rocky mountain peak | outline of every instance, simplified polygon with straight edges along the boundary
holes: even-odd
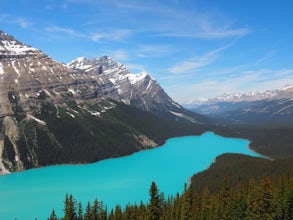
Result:
[[[40,104],[44,98],[55,104],[71,101],[96,103],[103,98],[110,99],[140,108],[152,112],[166,114],[177,117],[178,115],[182,115],[183,108],[172,100],[160,86],[157,81],[145,72],[135,74],[130,72],[125,65],[118,62],[112,58],[106,55],[99,58],[89,59],[85,57],[79,57],[72,61],[66,65],[55,61],[43,53],[39,50],[18,41],[13,37],[1,32],[0,41],[0,117],[8,115],[14,115],[21,110],[24,113],[31,113],[34,111],[38,111]]]
[[[4,31],[0,30],[0,37],[2,35],[6,35],[6,33]]]
[[[18,41],[12,36],[8,35],[2,31],[0,33],[0,57],[3,58],[5,57],[10,58],[14,58],[26,56],[30,56],[34,55],[39,52],[38,50],[28,45],[22,43]]]
[[[2,30],[0,37],[0,116],[14,115],[18,111],[29,112],[32,108],[36,109],[38,98],[42,90],[43,91],[47,91],[53,98],[53,90],[55,90],[62,87],[64,82],[70,81],[69,74],[69,69],[64,66],[64,65],[53,60],[39,50],[17,40],[12,36],[5,34]]]
[[[155,146],[156,144],[144,134],[140,135],[137,131],[144,127],[140,122],[144,123],[145,115],[157,119],[161,116],[171,119],[200,122],[201,118],[197,121],[198,116],[186,110],[172,100],[160,86],[158,82],[145,72],[134,74],[129,71],[126,66],[107,56],[99,58],[88,59],[84,57],[80,57],[65,65],[52,59],[41,51],[23,43],[0,31],[0,174],[41,165],[69,162],[89,162],[108,157],[117,156],[121,150],[120,142],[127,147],[135,143],[134,148]],[[135,120],[137,127],[133,128],[128,123],[128,114],[132,114],[129,121]],[[114,142],[104,145],[114,136],[121,136],[118,142]],[[77,150],[75,159],[71,158],[72,146]],[[121,110],[111,110],[110,115],[102,115],[107,111],[117,107]],[[138,110],[137,108],[154,113],[157,116]],[[102,157],[100,153],[104,151],[108,152]],[[74,138],[70,141],[66,140],[69,136]],[[125,117],[120,118],[125,112]],[[86,151],[87,157],[83,158]],[[105,150],[100,151],[104,146]],[[77,148],[75,143],[79,143]],[[59,156],[59,161],[55,160]]]

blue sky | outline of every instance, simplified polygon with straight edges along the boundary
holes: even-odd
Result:
[[[0,29],[14,36],[19,40],[39,49],[58,61],[66,63],[80,56],[84,56],[88,58],[99,57],[106,54],[125,64],[132,73],[146,71],[156,79],[171,97],[180,103],[187,103],[198,97],[212,97],[227,92],[242,92],[263,90],[281,87],[285,85],[293,84],[293,1],[287,0],[119,0],[0,0]]]

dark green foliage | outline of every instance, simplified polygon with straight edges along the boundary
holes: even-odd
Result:
[[[162,215],[162,206],[161,204],[159,192],[157,187],[155,183],[156,182],[152,182],[149,192],[150,196],[149,208],[150,216],[150,220],[159,220],[161,215]]]
[[[57,220],[58,219],[55,213],[54,209],[53,209],[51,214],[49,218],[49,220]]]
[[[46,165],[62,163],[61,157],[59,155],[63,154],[62,153],[62,149],[59,143],[55,140],[54,136],[50,131],[45,128],[41,128],[43,129],[37,129],[36,134],[36,139],[37,143],[40,143],[37,151],[38,153],[38,160],[41,165]]]
[[[129,154],[134,152],[136,148],[143,148],[132,136],[132,131],[127,127],[120,123],[117,123],[108,118],[101,118],[90,115],[92,114],[81,112],[80,108],[78,114],[73,112],[67,113],[70,111],[60,108],[58,109],[60,117],[56,117],[56,110],[52,113],[39,115],[39,117],[44,119],[47,123],[48,130],[54,135],[54,139],[63,147],[60,153],[60,161],[65,162],[92,162],[107,158]],[[69,114],[76,115],[72,118]],[[47,144],[42,142],[39,144]]]
[[[15,157],[15,154],[12,143],[11,142],[7,136],[5,134],[4,141],[4,157],[5,157],[11,161],[14,161]]]
[[[168,138],[176,136],[201,134],[204,131],[205,127],[188,122],[178,122],[166,119],[124,104],[106,100],[100,103],[94,104],[88,104],[81,107],[77,105],[75,101],[70,101],[62,106],[56,106],[44,100],[41,103],[41,110],[34,116],[46,123],[41,123],[33,119],[24,119],[19,122],[20,128],[21,138],[18,143],[22,158],[25,168],[63,163],[84,163],[95,162],[103,159],[128,155],[142,149],[146,149],[153,146],[140,142],[139,136],[147,137],[160,145]],[[101,116],[92,115],[91,112],[102,112]]]
[[[107,220],[107,211],[104,207],[102,202],[99,202],[96,198],[94,201],[92,205],[90,205],[90,203],[87,204],[86,209],[84,215],[83,213],[83,209],[81,203],[77,203],[75,199],[74,199],[72,195],[66,195],[64,203],[64,216],[60,219],[63,220]],[[50,220],[53,215],[55,215],[55,219],[57,219],[54,210],[53,210],[51,215]]]
[[[63,216],[62,220],[76,220],[77,218],[77,214],[76,210],[77,210],[75,198],[74,200],[72,195],[66,195],[66,197],[64,203],[64,218]]]
[[[201,192],[207,187],[211,192],[215,192],[219,191],[222,185],[222,181],[225,176],[229,178],[230,185],[234,187],[240,184],[238,182],[248,183],[251,178],[255,179],[256,181],[260,181],[260,177],[264,175],[268,175],[275,180],[282,176],[286,175],[293,172],[292,168],[293,166],[293,157],[289,158],[279,159],[273,161],[266,159],[262,158],[258,158],[245,155],[237,154],[225,154],[216,158],[216,162],[211,165],[208,169],[193,176],[191,185],[194,192]]]
[[[219,125],[209,125],[209,129],[213,131],[217,134],[226,137],[231,137],[247,139],[251,141],[250,148],[262,154],[272,158],[280,158],[293,156],[293,127],[277,124],[253,125],[241,125],[225,124]]]
[[[50,97],[42,90],[37,98],[41,100],[44,100]]]
[[[21,106],[19,104],[19,100],[18,93],[14,91],[9,91],[8,93],[8,97],[9,101],[11,104],[12,109],[15,115],[23,115],[23,110]]]
[[[206,189],[199,193],[192,192],[192,188],[186,188],[181,196],[178,193],[175,198],[169,197],[167,201],[161,202],[157,185],[153,182],[150,188],[150,199],[149,204],[145,205],[142,203],[138,206],[128,204],[122,211],[120,206],[116,206],[115,210],[111,210],[109,216],[105,215],[106,211],[101,203],[95,200],[92,206],[88,205],[86,212],[82,219],[125,220],[131,219],[144,220],[160,219],[165,220],[190,220],[197,219],[201,220],[218,219],[245,219],[249,220],[258,219],[264,220],[273,219],[291,220],[293,216],[292,210],[293,204],[293,176],[280,177],[275,182],[269,176],[263,176],[259,182],[251,178],[245,187],[241,182],[236,186],[231,185],[229,179],[225,177],[219,191],[211,193]],[[73,216],[76,208],[70,209]],[[66,196],[65,201],[68,201],[71,196]],[[70,215],[65,212],[65,216]],[[73,217],[72,220],[78,219]]]
[[[165,140],[172,137],[188,135],[198,135],[208,130],[205,126],[185,121],[178,121],[170,120],[160,117],[148,112],[135,108],[131,106],[120,103],[114,103],[118,106],[105,114],[120,120],[119,121],[130,126],[151,138],[161,145],[165,142]]]

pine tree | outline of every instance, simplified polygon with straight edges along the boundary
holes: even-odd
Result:
[[[269,177],[265,176],[266,177],[262,177],[261,182],[260,188],[261,188],[259,196],[260,206],[260,210],[259,208],[260,215],[262,215],[265,219],[270,220],[272,219],[273,220],[276,213],[275,214],[275,209],[276,209],[275,205],[273,202],[273,188],[272,181]]]
[[[218,208],[218,213],[217,213],[219,218],[224,219],[222,218],[226,218],[231,215],[228,215],[229,212],[231,212],[230,206],[231,202],[230,192],[230,188],[228,184],[228,179],[226,175],[223,180],[222,186],[220,191],[219,193],[219,197],[217,202]]]
[[[96,199],[95,198],[93,205],[91,209],[91,219],[94,220],[98,220],[99,218],[99,209],[100,209],[98,200]]]
[[[57,217],[55,213],[54,209],[53,209],[51,214],[49,220],[57,220]]]
[[[199,210],[198,219],[207,219],[208,216],[210,212],[210,198],[211,198],[209,189],[207,188],[206,187],[201,195],[200,194],[199,201],[200,199]]]
[[[114,217],[115,215],[115,220],[123,220],[122,210],[120,205],[117,205],[115,208]]]
[[[244,187],[241,182],[239,182],[237,188],[233,190],[232,191],[230,195],[231,195],[231,199],[230,203],[231,203],[230,207],[231,207],[229,215],[230,219],[244,219],[246,215],[247,205],[247,192],[246,192]]]
[[[75,202],[76,204],[75,200],[74,200],[72,195],[67,196],[69,195],[67,194],[65,199],[64,206],[64,212],[65,214],[63,220],[75,220],[76,218],[76,207]]]
[[[84,216],[84,220],[91,220],[91,207],[89,202],[88,201],[86,208]]]
[[[149,206],[150,214],[150,220],[159,220],[161,215],[161,208],[159,192],[157,187],[155,183],[156,182],[152,182],[149,192],[150,194],[150,202]]]
[[[83,220],[83,212],[81,203],[79,201],[78,206],[78,211],[77,216],[77,220]]]
[[[181,199],[181,215],[180,219],[185,220],[193,219],[192,218],[192,191],[191,187],[187,188],[187,184],[185,182],[184,188],[184,192]]]

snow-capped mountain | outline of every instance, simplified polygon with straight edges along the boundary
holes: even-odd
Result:
[[[213,98],[204,100],[198,100],[189,107],[194,111],[199,113],[204,114],[217,118],[235,122],[246,123],[277,123],[292,124],[293,120],[293,86],[287,86],[278,89],[268,90],[261,92],[239,93],[227,94]]]
[[[129,105],[132,105],[141,109],[155,113],[169,118],[189,120],[195,122],[197,117],[201,117],[194,115],[172,100],[161,87],[155,79],[145,72],[143,72],[136,74],[130,73],[126,66],[118,62],[107,56],[104,56],[98,59],[94,58],[90,60],[84,57],[80,57],[67,64],[67,67],[71,69],[76,75],[86,75],[87,77],[96,81],[103,95],[116,101],[122,102]]]
[[[172,100],[151,76],[144,72],[137,74],[130,73],[126,66],[106,56],[89,60],[84,57],[80,57],[66,65],[58,62],[36,49],[20,42],[1,31],[0,34],[0,51],[1,55],[0,72],[0,116],[13,115],[16,111],[15,106],[17,101],[17,111],[21,110],[26,113],[32,111],[36,111],[36,106],[39,106],[41,101],[40,96],[46,96],[55,103],[61,103],[67,100],[79,100],[79,102],[95,102],[103,97],[112,99],[129,105],[133,105],[141,109],[164,115],[178,117],[178,114],[183,114],[186,110]]]
[[[59,163],[70,163],[91,162],[106,158],[124,155],[146,148],[156,146],[166,138],[176,134],[185,134],[193,128],[184,130],[187,120],[199,125],[204,117],[186,110],[171,99],[160,86],[156,80],[146,73],[133,74],[122,64],[107,56],[90,60],[80,57],[66,65],[56,61],[37,49],[18,41],[12,36],[0,31],[0,174],[12,171]],[[165,126],[169,127],[167,132]],[[180,125],[179,121],[185,124]]]
[[[14,113],[13,109],[16,99],[25,112],[30,109],[29,105],[35,105],[35,100],[38,96],[41,89],[48,89],[52,90],[55,88],[62,87],[61,79],[68,78],[69,73],[67,68],[60,63],[54,61],[49,57],[38,50],[22,43],[1,31],[0,32],[0,60],[1,58],[0,67],[0,116],[13,115]]]
[[[247,102],[265,100],[280,99],[287,98],[291,98],[293,95],[293,85],[290,85],[275,89],[270,90],[242,93],[225,93],[221,95],[211,98],[202,98],[200,97],[195,99],[191,102],[184,105],[185,106],[189,108],[191,108],[196,107],[203,104],[208,104],[220,102]]]
[[[87,58],[83,57],[78,58],[70,62],[67,66],[69,68],[74,72],[79,74],[83,74],[92,79],[96,80],[104,95],[108,97],[117,101],[121,101],[127,104],[132,104],[136,106],[145,110],[150,110],[152,107],[152,102],[156,102],[158,105],[167,101],[171,100],[168,96],[159,85],[156,80],[144,72],[138,74],[134,74],[130,73],[126,66],[118,62],[107,56],[104,56],[98,59],[96,57],[89,61]]]

